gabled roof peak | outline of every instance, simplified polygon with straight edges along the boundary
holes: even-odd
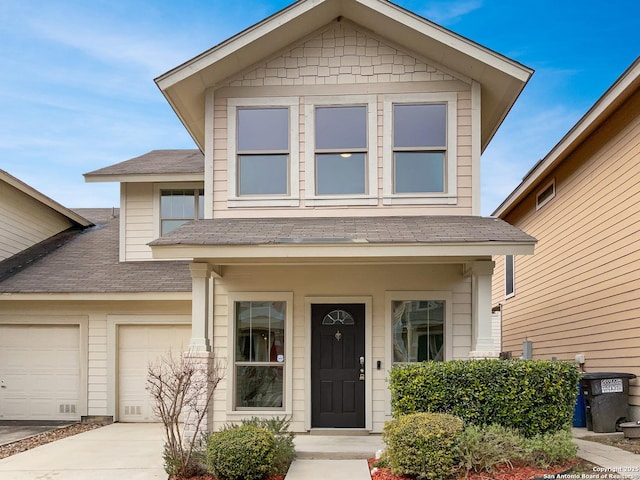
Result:
[[[482,148],[485,148],[533,72],[528,68],[512,60],[386,0],[300,0],[157,78],[156,83],[200,148],[204,149],[204,130],[205,90],[219,87],[227,79],[261,61],[269,58],[296,42],[332,22],[348,19],[368,30],[376,33],[418,55],[431,60],[481,85]]]

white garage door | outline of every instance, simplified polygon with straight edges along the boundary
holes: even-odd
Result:
[[[170,351],[177,356],[187,349],[191,334],[191,325],[121,325],[118,329],[118,419],[122,422],[153,422],[158,420],[153,413],[153,404],[150,396],[146,389],[147,372],[149,363],[154,362]]]
[[[79,404],[80,362],[80,334],[78,325],[0,325],[0,418],[4,420],[76,420],[80,419]]]

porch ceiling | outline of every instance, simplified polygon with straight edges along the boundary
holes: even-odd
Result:
[[[420,261],[425,263],[463,261],[507,254],[532,254],[536,240],[518,229],[499,219],[468,216],[415,216],[411,217],[359,217],[216,219],[191,222],[150,243],[155,258],[190,259],[204,259],[220,263],[309,263],[314,261],[343,263],[348,262],[356,263],[381,261],[399,263]]]

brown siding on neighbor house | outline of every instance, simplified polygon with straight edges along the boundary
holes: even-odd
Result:
[[[46,239],[71,227],[73,223],[68,218],[7,183],[1,183],[0,188],[0,261],[10,257]]]
[[[317,35],[291,47],[288,51],[229,80],[225,86],[216,90],[214,105],[214,162],[213,209],[215,217],[222,218],[268,216],[303,216],[352,215],[355,210],[360,215],[410,215],[414,214],[443,215],[468,215],[472,213],[472,129],[471,86],[412,55],[386,43],[372,33],[359,31],[355,25],[344,22],[329,26]],[[409,93],[451,93],[457,93],[457,204],[397,205],[383,205],[383,111],[386,95]],[[368,153],[377,155],[377,205],[357,206],[306,206],[305,163],[305,96],[337,96],[358,94],[375,95],[377,107],[377,151]],[[299,207],[253,207],[228,207],[228,141],[235,141],[227,138],[227,103],[229,98],[246,97],[280,97],[297,97],[299,101],[299,191],[294,193],[300,197]]]
[[[636,362],[640,355],[640,183],[640,93],[636,94],[555,170],[556,197],[536,212],[534,195],[553,178],[544,179],[522,204],[504,219],[538,239],[534,257],[516,257],[515,296],[504,300],[504,258],[496,258],[493,303],[503,302],[503,350],[512,350],[515,356],[521,354],[522,340],[532,340],[534,357],[573,360],[577,353],[585,353],[587,370],[632,372],[640,376],[640,365]],[[640,386],[631,386],[632,405],[640,405]]]

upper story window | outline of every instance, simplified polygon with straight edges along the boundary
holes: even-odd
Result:
[[[365,194],[367,189],[366,174],[367,139],[366,124],[366,106],[329,106],[316,108],[315,115],[315,143],[316,195],[348,194]]]
[[[298,158],[298,99],[291,97],[228,99],[228,206],[298,206],[299,171]]]
[[[289,191],[288,171],[289,157],[289,113],[288,108],[272,107],[274,108],[238,108],[237,113],[237,194],[241,196],[246,195],[287,195]]]
[[[375,96],[354,96],[324,97],[305,97],[305,127],[307,145],[305,161],[306,174],[305,181],[307,205],[359,205],[377,203],[377,112]]]
[[[393,157],[394,193],[412,193],[445,192],[445,187],[446,115],[446,104],[393,104]]]
[[[444,93],[442,94],[388,95],[385,99],[384,111],[385,143],[383,164],[384,176],[384,204],[451,204],[456,203],[457,173],[457,94]]]
[[[181,189],[161,190],[160,195],[160,234],[163,235],[173,230],[179,226],[189,221],[196,220],[204,218],[204,189]]]

